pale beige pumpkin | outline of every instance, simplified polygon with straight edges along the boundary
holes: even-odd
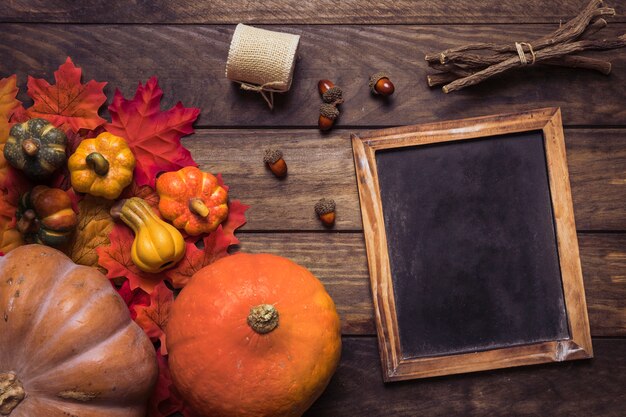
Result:
[[[147,400],[156,381],[158,371],[154,348],[145,334],[131,319],[126,305],[105,277],[94,268],[77,265],[56,249],[40,245],[27,245],[16,249],[0,259],[0,414],[12,417],[144,417]]]

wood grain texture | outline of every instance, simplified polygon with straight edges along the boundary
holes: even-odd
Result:
[[[362,230],[362,226],[349,130],[334,130],[328,136],[314,130],[201,130],[183,141],[201,167],[213,173],[221,172],[231,189],[231,196],[251,205],[245,230],[324,230],[313,210],[314,203],[321,197],[334,198],[337,203],[337,217],[335,230]],[[626,129],[565,129],[565,136],[576,223],[578,230],[626,230]],[[277,147],[283,150],[290,171],[286,179],[278,181],[262,163],[264,149],[271,146]]]
[[[342,329],[344,334],[355,335],[375,335],[374,313],[370,289],[369,278],[364,239],[362,233],[311,233],[240,233],[239,237],[242,242],[238,250],[254,253],[272,253],[287,257],[308,268],[323,282],[336,303],[342,320]],[[592,336],[626,336],[626,234],[592,234],[582,233],[578,236],[591,332]]]
[[[181,0],[173,2],[164,0],[131,2],[115,1],[111,3],[92,0],[77,3],[70,0],[60,0],[52,2],[44,0],[12,0],[3,5],[0,21],[21,22],[142,23],[187,23],[220,24],[253,23],[292,24],[312,23],[319,24],[379,24],[383,23],[422,24],[445,23],[533,23],[546,22],[557,23],[573,17],[586,4],[588,0],[571,0],[567,2],[528,0],[521,2],[500,2],[496,0],[488,0],[465,2],[426,0],[400,0],[383,2],[370,0],[346,0],[342,1],[322,0],[303,1],[293,0],[271,0],[256,2],[237,0],[233,1],[223,0],[203,1]],[[612,7],[618,1],[608,1]],[[623,20],[621,13],[617,18]]]
[[[109,81],[106,91],[110,99],[116,87],[127,96],[133,96],[138,82],[157,74],[165,93],[164,105],[171,105],[180,99],[185,105],[200,107],[202,112],[197,125],[215,127],[316,127],[321,102],[316,86],[319,78],[327,78],[344,88],[346,101],[336,126],[367,127],[407,125],[442,120],[520,111],[541,107],[561,107],[565,125],[626,125],[626,89],[612,87],[626,85],[626,51],[620,50],[609,53],[614,69],[609,77],[592,71],[561,68],[531,68],[497,77],[473,88],[449,95],[427,87],[425,54],[469,42],[490,41],[501,43],[527,40],[551,32],[555,25],[370,26],[285,26],[280,30],[301,35],[299,55],[291,91],[284,95],[277,94],[273,113],[257,93],[242,91],[224,77],[225,64],[234,26],[93,25],[41,24],[30,25],[0,24],[0,54],[11,58],[0,61],[0,77],[16,72],[23,86],[27,74],[52,80],[52,71],[69,55],[83,68],[85,77]],[[367,85],[368,77],[378,70],[388,70],[396,87],[396,93],[388,100],[372,96]],[[603,36],[613,37],[626,32],[626,24],[620,23],[605,28]],[[27,98],[21,90],[19,98]]]
[[[511,416],[526,417],[547,416],[586,417],[591,416],[622,417],[626,395],[623,388],[626,384],[626,340],[593,339],[596,356],[593,360],[552,364],[435,378],[386,385],[382,382],[378,351],[375,338],[358,338],[344,337],[341,363],[338,370],[326,391],[304,416],[311,417],[354,415],[411,417],[420,416],[446,417],[459,416]]]

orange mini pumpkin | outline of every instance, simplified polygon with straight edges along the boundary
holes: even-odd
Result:
[[[186,233],[193,236],[214,231],[228,216],[228,192],[219,185],[216,177],[209,173],[204,172],[195,167],[189,166],[174,172],[168,172],[157,178],[156,189],[160,197],[159,210],[162,216],[171,222],[176,228],[185,230]]]
[[[191,407],[204,417],[261,417],[299,417],[306,411],[325,389],[339,362],[341,347],[340,322],[333,302],[321,283],[306,269],[285,258],[267,254],[245,254],[239,253],[219,260],[197,272],[180,294],[174,303],[166,331],[170,368],[175,386]]]

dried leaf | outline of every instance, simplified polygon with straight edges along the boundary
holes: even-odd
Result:
[[[98,262],[98,254],[96,249],[101,246],[110,245],[109,234],[113,228],[114,222],[109,213],[109,211],[114,202],[112,201],[87,195],[84,199],[78,202],[78,223],[74,234],[72,240],[69,245],[67,254],[75,263],[95,267],[99,267]]]
[[[115,224],[109,234],[109,245],[105,246],[101,246],[97,248],[98,260],[99,265],[107,271],[106,276],[110,279],[124,277],[128,279],[131,290],[138,288],[143,289],[146,293],[151,293],[154,289],[164,278],[164,274],[154,274],[141,271],[133,262],[131,258],[131,249],[134,238],[133,232],[127,226],[120,224]]]
[[[194,274],[202,268],[223,257],[228,255],[227,251],[231,241],[229,237],[225,235],[221,225],[217,230],[213,232],[200,241],[202,244],[200,249],[195,242],[186,242],[186,250],[184,258],[178,263],[176,267],[166,271],[165,274],[175,288],[183,288]]]
[[[65,63],[61,65],[54,74],[56,85],[51,85],[45,80],[28,77],[28,94],[34,101],[34,105],[27,110],[31,117],[40,117],[50,121],[54,125],[65,131],[70,130],[77,132],[81,129],[95,129],[107,121],[98,115],[99,108],[107,101],[103,89],[107,82],[98,82],[91,80],[85,84],[81,84],[82,69],[74,66],[72,60],[68,57]]]
[[[171,307],[174,300],[173,292],[166,286],[164,281],[155,286],[153,291],[150,294],[150,302],[149,306],[135,306],[135,310],[137,314],[135,321],[144,331],[153,342],[160,341],[160,352],[165,355],[167,354],[165,335],[165,328],[169,319]]]
[[[157,173],[164,171],[174,171],[187,166],[196,166],[190,153],[180,142],[181,137],[194,133],[192,125],[199,115],[199,108],[186,108],[179,102],[173,108],[161,112],[160,103],[163,93],[159,87],[156,77],[151,77],[145,85],[139,84],[136,94],[132,100],[128,100],[123,97],[120,91],[116,91],[113,101],[109,108],[112,122],[105,127],[110,133],[124,137],[136,158],[135,181],[139,186],[149,185],[154,189]]]

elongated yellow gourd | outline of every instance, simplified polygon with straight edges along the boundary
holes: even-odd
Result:
[[[183,236],[176,228],[160,219],[145,200],[135,197],[125,201],[120,210],[119,218],[134,230],[135,236],[131,250],[131,259],[139,269],[146,272],[157,273],[173,266],[184,257],[185,249],[185,242]]]

